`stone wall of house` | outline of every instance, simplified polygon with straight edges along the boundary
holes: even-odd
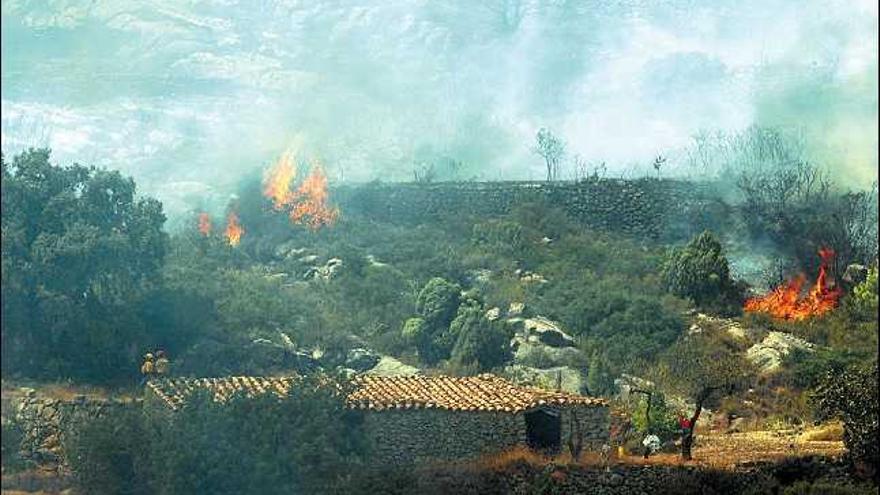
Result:
[[[573,432],[579,432],[583,442],[583,449],[587,451],[591,450],[596,451],[600,449],[603,444],[608,444],[610,437],[610,414],[608,407],[580,406],[561,409],[561,443],[564,451]]]
[[[373,445],[373,458],[379,463],[413,463],[432,460],[461,460],[498,452],[527,443],[525,414],[521,413],[489,412],[456,412],[444,410],[421,409],[417,410],[394,410],[365,413],[363,423],[366,435]],[[585,450],[595,450],[608,441],[608,407],[579,407],[562,409],[562,448],[566,446],[572,427],[572,416],[576,414],[581,424]]]
[[[525,420],[522,414],[495,412],[457,412],[434,409],[414,410],[391,410],[365,413],[363,424],[365,434],[372,444],[373,450],[371,457],[379,463],[411,463],[429,460],[473,458],[482,454],[499,451],[526,442]]]
[[[575,182],[470,182],[448,183],[373,183],[355,186],[336,186],[332,195],[344,213],[362,215],[379,220],[395,222],[419,222],[456,215],[471,215],[489,216],[506,214],[519,204],[541,200],[565,210],[574,218],[591,227],[649,239],[668,240],[685,239],[725,219],[726,207],[718,201],[713,185],[686,181],[645,179],[633,180],[611,179],[594,179]]]
[[[62,436],[76,427],[80,423],[92,420],[116,408],[136,406],[137,401],[127,400],[110,400],[78,396],[70,400],[41,396],[29,389],[13,406],[12,416],[22,429],[23,435],[21,451],[24,458],[43,464],[63,464]]]

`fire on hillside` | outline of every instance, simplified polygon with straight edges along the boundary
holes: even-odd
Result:
[[[212,228],[211,221],[208,213],[203,212],[198,215],[198,229],[201,235],[205,236],[205,237],[209,236]]]
[[[241,238],[245,231],[241,225],[237,214],[232,210],[227,217],[226,237],[229,245],[235,247],[241,242]]]
[[[307,226],[313,230],[332,225],[338,217],[339,210],[328,205],[328,182],[321,166],[316,163],[312,165],[309,174],[295,191],[291,189],[296,175],[296,168],[293,155],[289,152],[284,154],[272,168],[268,170],[264,179],[263,195],[272,201],[274,209],[279,210],[287,209],[292,223]]]
[[[744,307],[744,311],[765,313],[779,319],[800,321],[829,312],[837,305],[841,292],[832,279],[828,275],[828,267],[835,254],[834,250],[827,248],[820,248],[819,253],[821,261],[817,280],[806,295],[802,295],[802,289],[806,281],[805,275],[801,274],[779,286],[766,295],[747,300]]]

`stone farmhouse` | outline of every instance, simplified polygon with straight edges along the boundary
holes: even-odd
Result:
[[[455,460],[468,459],[522,445],[551,452],[558,451],[571,440],[581,443],[585,451],[597,449],[609,439],[609,408],[606,400],[564,392],[519,386],[495,375],[484,374],[470,377],[430,376],[380,376],[362,375],[354,379],[353,390],[348,397],[348,408],[362,412],[364,431],[373,446],[373,457],[379,462],[411,463],[432,460]],[[263,393],[287,394],[296,381],[296,377],[225,377],[221,378],[171,378],[152,380],[147,384],[146,402],[174,411],[184,405],[188,395],[198,390],[209,390],[220,402],[238,392],[250,396]]]

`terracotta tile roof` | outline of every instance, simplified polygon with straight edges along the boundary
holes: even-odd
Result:
[[[541,406],[583,405],[598,406],[607,404],[606,400],[562,392],[557,392],[531,387],[517,386],[502,378],[489,374],[469,377],[421,376],[382,377],[363,375],[355,379],[357,387],[349,397],[350,407],[375,410],[396,409],[431,408],[461,411],[493,411],[518,412]]]
[[[348,398],[349,408],[374,410],[441,409],[457,411],[491,411],[518,412],[542,406],[584,405],[589,406],[604,406],[608,403],[603,399],[516,385],[502,378],[489,374],[468,377],[428,376],[424,375],[384,377],[368,375],[359,376],[352,382],[355,386]],[[173,409],[177,409],[184,403],[187,396],[200,388],[206,388],[215,394],[215,400],[225,400],[236,391],[244,391],[248,396],[268,392],[285,395],[297,377],[270,378],[264,377],[225,377],[196,379],[180,378],[170,378],[150,381],[147,386],[166,404]]]
[[[261,377],[233,376],[218,378],[167,378],[150,380],[146,385],[167,405],[176,411],[185,401],[186,397],[199,389],[206,389],[213,393],[215,400],[222,401],[226,400],[235,392],[243,392],[248,396],[269,392],[275,393],[279,395],[286,395],[297,377]]]

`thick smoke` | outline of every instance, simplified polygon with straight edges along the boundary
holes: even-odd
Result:
[[[270,165],[298,136],[308,154],[321,157],[331,181],[408,180],[422,167],[433,167],[439,179],[541,179],[543,164],[531,151],[536,130],[545,126],[568,142],[568,155],[559,176],[571,176],[574,156],[589,165],[605,162],[611,175],[647,168],[657,154],[670,157],[664,173],[675,174],[695,133],[706,129],[734,132],[755,124],[803,128],[812,158],[838,170],[850,186],[865,187],[877,176],[877,10],[871,1],[806,2],[724,1],[701,7],[687,0],[664,1],[543,2],[524,0],[429,2],[417,0],[365,2],[359,6],[333,1],[296,2],[215,0],[189,3],[57,1],[49,4],[3,0],[2,67],[3,151],[9,154],[31,145],[49,145],[57,162],[92,162],[133,174],[144,191],[159,196],[173,215],[202,207],[221,209],[241,178]]]

